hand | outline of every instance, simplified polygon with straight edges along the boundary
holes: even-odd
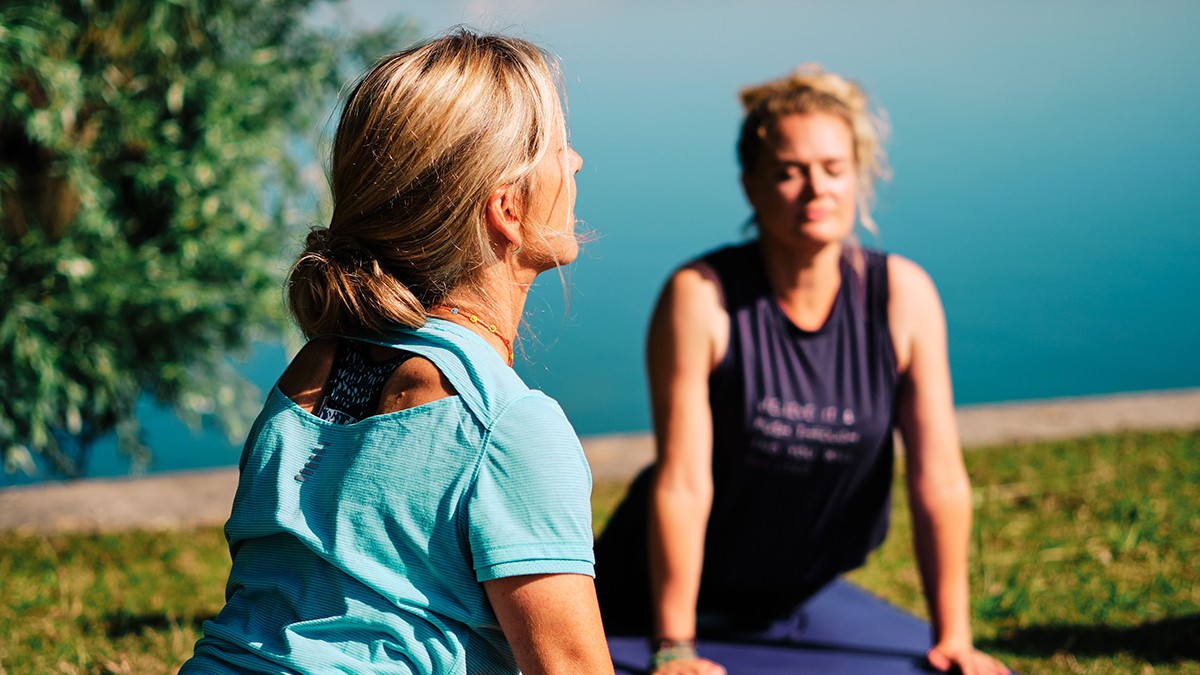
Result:
[[[926,655],[930,665],[936,670],[947,673],[956,667],[964,675],[1011,675],[1012,671],[999,661],[984,653],[975,649],[969,644],[962,645],[953,643],[939,643],[930,649]]]
[[[665,662],[651,673],[653,675],[725,675],[726,671],[721,665],[703,658],[697,657],[675,659]]]

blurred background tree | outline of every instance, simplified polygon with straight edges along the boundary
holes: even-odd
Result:
[[[93,442],[112,433],[136,472],[151,460],[134,411],[141,396],[148,395],[192,426],[212,422],[234,439],[243,435],[259,404],[258,394],[231,360],[246,353],[254,340],[277,338],[283,323],[281,283],[288,255],[304,227],[319,222],[326,186],[316,165],[316,143],[333,110],[339,89],[382,53],[398,49],[416,35],[412,27],[398,22],[368,30],[349,30],[336,5],[317,0],[20,0],[0,6],[0,445],[7,472],[41,465],[55,477],[82,477]]]

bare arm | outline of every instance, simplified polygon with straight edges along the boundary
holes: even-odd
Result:
[[[708,375],[724,350],[728,332],[728,318],[721,304],[719,288],[710,269],[698,264],[675,273],[664,289],[652,319],[647,342],[647,363],[658,457],[652,485],[649,519],[650,574],[656,638],[694,639],[696,628],[696,606],[702,568],[705,532],[712,501],[712,424],[708,396]],[[724,669],[700,658],[672,662],[658,672],[721,673]]]
[[[913,518],[915,547],[927,604],[933,621],[934,643],[928,658],[934,666],[945,670],[956,664],[967,674],[1009,672],[1002,664],[973,649],[969,617],[968,552],[972,513],[970,486],[960,446],[953,403],[944,314],[935,286],[923,270],[912,262],[894,256],[888,260],[891,298],[889,313],[902,379],[898,408],[898,420],[906,451],[908,492]]]
[[[552,574],[509,577],[484,582],[483,586],[521,670],[528,675],[559,673],[571,674],[614,673],[604,634],[592,579],[587,576],[575,574]]]

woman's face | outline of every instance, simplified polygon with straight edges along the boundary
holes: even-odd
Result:
[[[578,241],[575,235],[575,222],[574,207],[576,196],[575,174],[581,169],[583,160],[572,148],[564,144],[546,154],[535,169],[534,189],[530,197],[530,206],[527,221],[532,227],[530,244],[539,250],[545,248],[546,254],[538,266],[544,269],[573,262],[578,255]]]
[[[842,241],[853,232],[857,196],[857,175],[852,131],[847,122],[837,115],[816,112],[786,115],[769,124],[755,166],[742,174],[742,182],[747,198],[757,214],[761,237],[783,245],[819,246]]]

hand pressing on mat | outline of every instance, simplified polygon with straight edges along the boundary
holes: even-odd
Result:
[[[964,675],[1011,675],[1012,671],[996,659],[982,652],[975,649],[970,645],[959,645],[942,643],[935,646],[928,651],[926,657],[930,665],[936,670],[943,672],[960,672]]]

